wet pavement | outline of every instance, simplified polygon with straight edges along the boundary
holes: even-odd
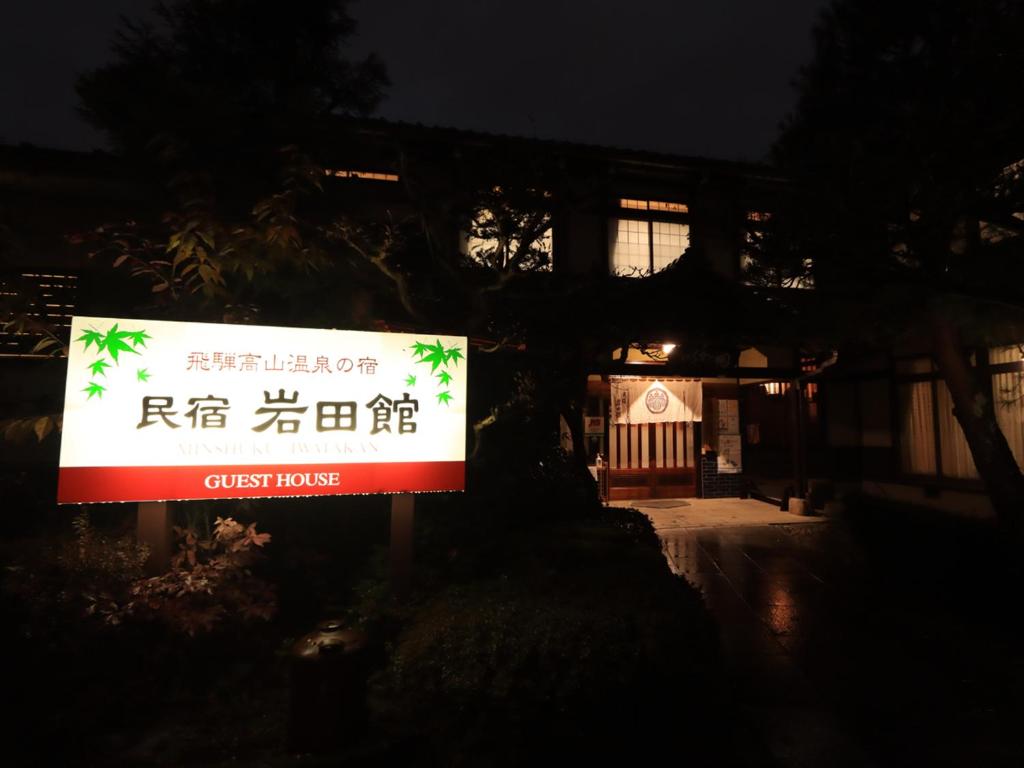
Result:
[[[924,574],[918,557],[897,547],[883,558],[866,553],[841,522],[783,524],[709,528],[659,528],[670,567],[701,589],[716,620],[733,695],[754,733],[778,765],[805,768],[816,766],[1024,766],[1024,650],[1019,635],[989,609],[1003,601],[973,600],[970,574],[953,575],[964,590],[947,588],[946,574]]]
[[[631,507],[643,512],[653,523],[656,529],[663,533],[682,528],[730,527],[753,525],[790,524],[796,522],[814,524],[826,522],[826,518],[818,516],[804,517],[780,510],[778,505],[766,503],[758,500],[733,498],[711,499],[690,498],[686,499],[665,499],[610,502],[610,506]]]

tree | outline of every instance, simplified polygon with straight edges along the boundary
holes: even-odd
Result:
[[[96,222],[96,228],[72,236],[92,258],[119,269],[104,273],[91,297],[93,309],[123,312],[129,307],[147,314],[245,322],[268,316],[287,321],[294,307],[318,306],[307,299],[310,292],[333,290],[334,305],[350,306],[344,299],[359,287],[328,268],[326,257],[330,244],[308,206],[320,194],[325,171],[310,156],[327,148],[325,123],[336,114],[364,114],[376,107],[388,82],[383,65],[374,55],[354,64],[344,57],[344,46],[356,29],[345,0],[311,0],[287,7],[233,0],[177,0],[156,3],[148,21],[123,19],[112,46],[112,62],[81,76],[77,85],[82,115],[107,134],[113,148],[129,160],[138,184],[138,200],[120,221]],[[65,340],[29,311],[33,298],[20,286],[10,286],[0,305],[0,328],[41,337],[33,352],[66,355]],[[8,437],[35,434],[41,439],[59,424],[59,416],[25,415],[0,423],[0,432]],[[0,232],[0,257],[13,248],[18,232]],[[121,280],[121,272],[142,280]]]
[[[1019,341],[1024,313],[1024,282],[1021,159],[1024,155],[1024,106],[1017,97],[1024,89],[1024,6],[1001,0],[887,3],[880,0],[836,0],[822,16],[815,33],[815,57],[798,78],[799,101],[776,146],[777,159],[803,186],[797,251],[814,257],[817,282],[834,297],[846,294],[853,304],[877,313],[863,324],[879,333],[874,340],[888,342],[901,335],[925,343],[950,391],[955,414],[1002,523],[1020,533],[1024,478],[997,424],[990,382],[969,364],[970,348]],[[990,237],[994,226],[1002,237]]]
[[[317,214],[314,202],[322,193],[324,155],[336,150],[340,139],[331,118],[342,114],[368,114],[380,101],[388,82],[384,65],[373,55],[354,63],[343,52],[357,25],[348,13],[348,0],[311,0],[284,8],[241,0],[176,0],[155,3],[149,20],[123,20],[112,45],[112,61],[78,79],[80,110],[87,120],[107,134],[113,147],[132,161],[145,185],[165,192],[154,194],[154,210],[102,228],[92,239],[94,256],[109,256],[137,277],[146,277],[156,298],[193,316],[199,311],[192,296],[205,301],[207,313],[216,305],[228,319],[251,320],[261,313],[284,311],[311,288],[310,270],[326,271],[329,241],[322,233],[329,218]],[[320,279],[319,289],[338,288],[335,281]]]
[[[345,58],[342,50],[357,28],[347,11],[348,0],[306,0],[283,9],[280,5],[239,0],[175,0],[155,4],[151,21],[123,19],[112,45],[113,61],[80,77],[77,86],[84,118],[107,134],[115,151],[142,157],[158,137],[169,136],[193,153],[198,167],[218,167],[226,154],[235,158],[241,150],[256,153],[292,144],[308,145],[325,116],[335,114],[368,114],[377,106],[388,83],[385,67],[374,54],[356,63]]]

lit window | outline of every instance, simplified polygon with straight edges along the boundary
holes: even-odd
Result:
[[[552,271],[553,233],[550,225],[522,249],[520,238],[514,235],[508,238],[504,247],[501,239],[497,234],[498,224],[490,211],[481,211],[473,223],[473,233],[463,232],[460,238],[460,249],[463,254],[478,264],[503,271],[529,271],[548,272]],[[514,220],[505,222],[521,235],[528,222],[518,217]]]
[[[677,202],[630,198],[618,198],[616,202],[618,208],[625,212],[621,217],[613,217],[609,223],[609,257],[611,273],[618,276],[635,277],[644,277],[661,271],[679,258],[690,245],[690,231],[687,217],[688,205]]]
[[[676,222],[623,219],[613,219],[609,226],[610,244],[609,248],[612,273],[619,276],[643,277],[660,271],[679,258],[689,245],[689,224]]]
[[[324,174],[337,178],[345,178],[366,180],[396,182],[400,180],[398,174],[372,171],[364,171],[348,169],[327,169]]]
[[[662,201],[631,199],[623,198],[619,200],[619,207],[626,209],[639,210],[645,210],[678,213],[684,214],[688,212],[688,206],[682,203]]]
[[[972,479],[978,476],[969,447],[953,412],[951,398],[943,381],[922,381],[900,384],[901,468],[908,474]],[[939,437],[936,442],[936,431]]]
[[[19,304],[27,319],[48,327],[60,335],[70,332],[71,317],[75,314],[75,299],[78,277],[74,275],[47,273],[21,273],[20,275],[0,279],[0,302]],[[44,334],[29,327],[18,329],[14,327],[4,330],[0,325],[0,357],[49,357],[49,352],[38,353],[33,351],[37,343],[45,338]]]

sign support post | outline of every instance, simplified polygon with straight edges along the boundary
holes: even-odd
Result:
[[[415,495],[406,493],[391,495],[390,549],[390,574],[393,593],[396,599],[402,600],[407,596],[411,582],[413,554],[414,505]]]
[[[159,575],[169,570],[171,557],[171,515],[166,501],[138,503],[137,520],[137,538],[139,543],[149,547],[149,556],[145,565],[146,571],[153,575]]]

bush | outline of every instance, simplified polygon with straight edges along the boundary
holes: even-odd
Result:
[[[393,646],[389,665],[373,679],[371,703],[383,730],[403,740],[420,763],[514,765],[548,761],[556,754],[582,759],[618,755],[632,759],[659,749],[645,737],[660,727],[671,728],[674,741],[690,738],[690,748],[699,753],[708,735],[688,726],[696,722],[706,727],[709,713],[691,711],[694,702],[713,712],[717,656],[714,629],[697,593],[667,570],[658,543],[645,518],[634,511],[616,510],[610,515],[534,529],[515,542],[505,543],[518,552],[494,578],[449,585],[416,606]]]
[[[276,608],[275,592],[271,586],[254,575],[250,569],[260,554],[259,550],[272,539],[269,533],[257,533],[255,523],[245,526],[232,519],[219,517],[215,519],[213,535],[208,539],[200,539],[195,530],[174,527],[179,543],[178,553],[173,557],[171,570],[163,575],[137,581],[132,585],[128,599],[119,606],[114,616],[116,620],[132,617],[144,617],[158,620],[175,630],[194,636],[198,632],[211,630],[227,616],[246,621],[254,619],[270,620]]]
[[[149,551],[135,542],[133,531],[119,536],[107,534],[93,526],[87,511],[72,520],[72,537],[23,556],[20,563],[9,567],[4,589],[27,610],[27,624],[33,635],[60,632],[90,616],[114,627],[131,620],[156,621],[170,628],[191,635],[212,629],[225,618],[270,619],[275,607],[274,589],[253,574],[251,569],[271,535],[257,533],[255,523],[245,526],[229,518],[216,518],[212,537],[202,540],[193,528],[175,528],[179,547],[168,573],[148,578],[143,571]]]

